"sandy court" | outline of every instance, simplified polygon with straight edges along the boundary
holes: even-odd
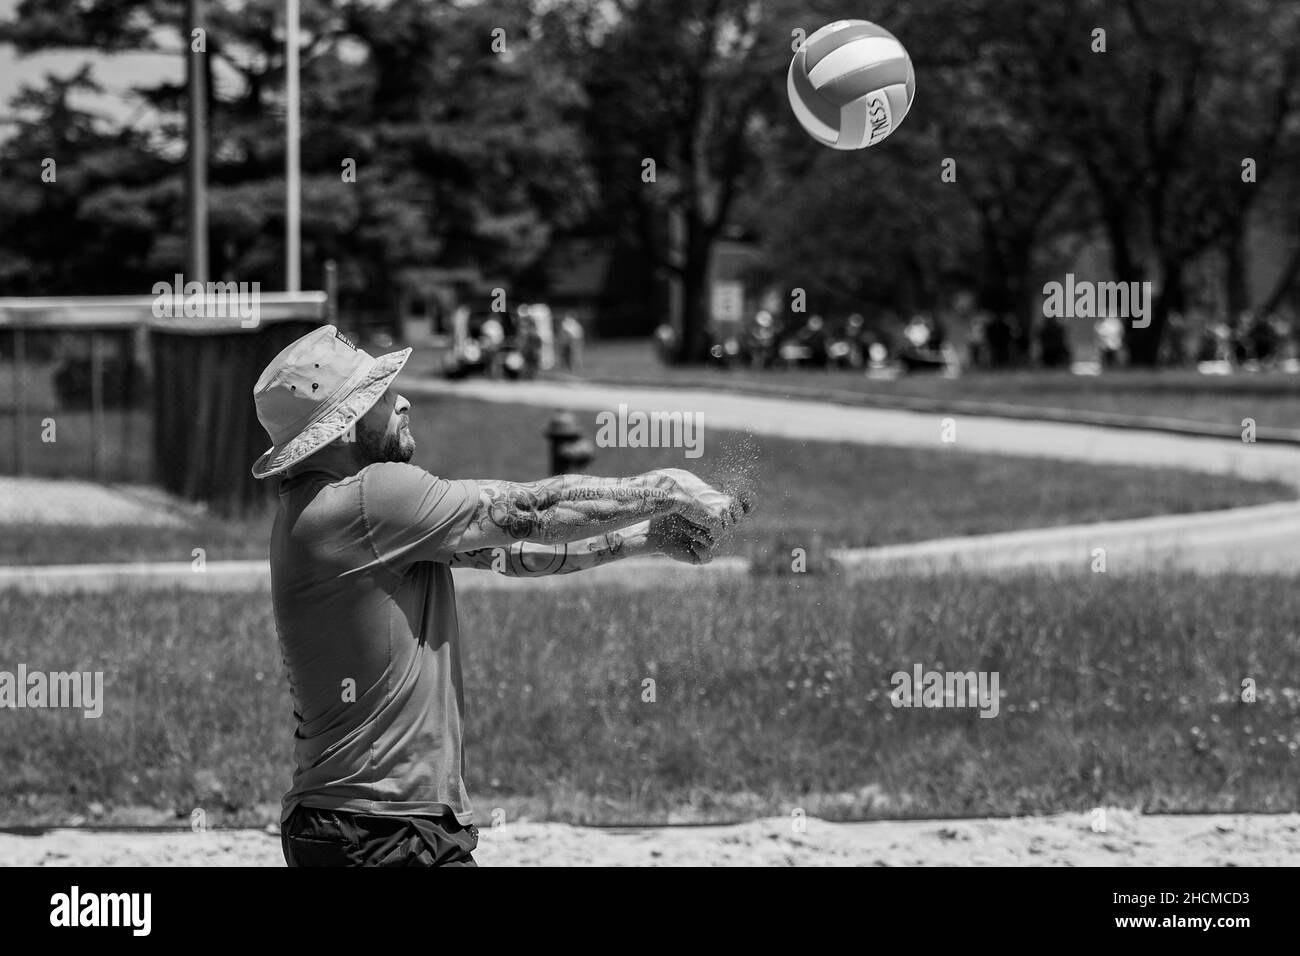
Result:
[[[476,858],[483,866],[838,866],[997,865],[1014,866],[1275,866],[1300,864],[1300,813],[1273,815],[1227,815],[1145,816],[1121,810],[1108,810],[1105,832],[1093,832],[1091,813],[999,820],[908,821],[832,823],[809,817],[800,833],[791,818],[770,818],[733,826],[614,829],[574,827],[565,824],[521,822],[482,828]],[[283,866],[278,834],[265,830],[128,832],[55,829],[33,837],[0,833],[0,866]]]

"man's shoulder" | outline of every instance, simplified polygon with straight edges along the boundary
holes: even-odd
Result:
[[[366,501],[378,504],[391,501],[408,502],[430,494],[441,498],[452,486],[469,484],[461,480],[451,480],[438,476],[419,466],[400,462],[378,462],[366,466],[358,474]]]
[[[413,561],[446,562],[465,527],[472,518],[478,503],[477,484],[471,480],[445,480],[415,465],[386,462],[369,465],[361,471],[361,508],[372,547],[383,562],[402,571]]]
[[[390,485],[401,486],[436,481],[436,477],[423,468],[409,463],[386,461],[372,463],[361,469],[357,474],[368,487]]]

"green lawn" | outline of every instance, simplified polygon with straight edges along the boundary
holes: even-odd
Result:
[[[600,448],[592,471],[607,475],[633,474],[658,467],[687,467],[728,488],[749,487],[756,491],[759,507],[750,525],[726,545],[731,553],[761,554],[811,544],[816,537],[828,545],[865,546],[1083,522],[1215,509],[1292,498],[1288,486],[1189,472],[982,455],[950,448],[910,449],[799,441],[743,433],[710,431],[703,458],[686,461],[680,450]],[[546,443],[542,435],[552,409],[450,398],[418,400],[411,416],[418,445],[416,462],[444,476],[536,479],[546,472]],[[0,537],[0,563],[41,564],[136,560],[190,561],[193,548],[204,547],[207,559],[265,558],[272,514],[269,510],[236,520],[201,519],[178,531],[132,527],[54,531],[40,526],[9,526]],[[577,416],[595,434],[594,418],[590,412]]]
[[[1229,376],[1209,376],[1186,370],[1121,370],[1098,376],[1078,376],[1062,371],[973,372],[952,380],[922,373],[889,381],[868,378],[863,372],[843,370],[765,370],[668,367],[658,362],[649,341],[592,343],[584,354],[585,377],[610,383],[729,388],[806,397],[818,392],[839,400],[883,405],[921,399],[937,408],[965,409],[960,403],[993,403],[1008,406],[1007,413],[1035,416],[1051,413],[1044,410],[1081,410],[1131,418],[1163,418],[1239,431],[1243,418],[1253,418],[1259,430],[1281,429],[1300,432],[1300,375],[1277,373],[1245,373]]]
[[[1030,574],[996,578],[950,574],[848,585],[836,578],[745,579],[662,594],[574,590],[466,595],[461,600],[467,703],[467,782],[482,820],[497,806],[507,813],[586,823],[722,819],[803,811],[831,818],[1028,814],[1115,806],[1177,812],[1296,810],[1300,804],[1300,592],[1293,578],[1091,575],[1063,580]],[[139,806],[183,822],[200,806],[212,825],[271,823],[289,776],[293,724],[266,596],[179,594],[43,597],[0,593],[0,659],[6,668],[104,670],[106,703],[97,721],[56,710],[7,710],[0,745],[0,825],[64,823],[72,813],[119,820]],[[896,709],[890,704],[891,674],[922,668],[997,671],[1003,696],[994,719],[961,709]],[[1255,681],[1257,700],[1241,701],[1242,681]],[[655,702],[642,700],[645,679],[655,681]]]
[[[144,483],[150,479],[152,455],[152,423],[150,413],[143,410],[126,411],[110,409],[105,411],[97,432],[91,412],[53,409],[28,410],[23,426],[23,456],[27,474],[40,477],[74,477],[90,479],[95,475],[97,454],[100,480]],[[13,431],[16,416],[10,410],[0,411],[0,475],[16,475],[19,456]],[[98,450],[94,438],[97,434]]]

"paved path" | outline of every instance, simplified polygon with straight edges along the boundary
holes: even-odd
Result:
[[[453,395],[492,402],[528,404],[593,412],[591,420],[582,424],[595,433],[595,411],[616,410],[620,402],[633,410],[700,412],[703,416],[706,455],[709,428],[744,431],[802,439],[969,451],[1090,462],[1178,468],[1253,478],[1282,480],[1300,489],[1300,447],[1278,444],[1250,444],[1221,439],[1070,424],[1023,421],[980,416],[946,416],[928,413],[849,406],[806,400],[789,400],[705,390],[630,388],[575,383],[474,381],[461,383],[427,380],[400,383],[406,397]],[[945,419],[954,419],[956,442],[942,441]]]

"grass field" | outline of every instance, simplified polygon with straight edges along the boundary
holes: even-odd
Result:
[[[710,431],[703,458],[686,461],[679,450],[600,448],[592,471],[608,475],[632,474],[658,467],[687,467],[726,486],[750,486],[758,493],[759,507],[750,526],[726,545],[731,553],[759,555],[775,547],[807,546],[816,538],[831,546],[869,546],[1036,527],[1243,506],[1294,497],[1287,486],[1190,472],[981,455],[944,447],[927,450],[797,441],[743,433]],[[35,525],[6,527],[0,538],[0,563],[28,565],[136,560],[190,561],[193,548],[204,548],[207,560],[265,558],[271,520],[270,508],[241,519],[197,518],[180,530],[137,527],[84,528],[72,533]],[[542,434],[552,409],[449,398],[419,401],[412,414],[412,429],[419,445],[415,462],[448,477],[498,477],[529,481],[545,474],[546,444]],[[577,414],[594,435],[593,416]]]
[[[29,412],[24,420],[25,467],[28,475],[48,477],[70,476],[93,478],[95,463],[92,437],[96,434],[92,414],[87,411],[37,409]],[[128,411],[109,409],[103,413],[99,453],[100,480],[146,482],[150,479],[152,455],[152,425],[150,414],[143,410]],[[18,458],[13,431],[16,416],[11,411],[0,411],[0,475],[17,473]],[[41,440],[47,426],[42,423],[53,423],[51,442]]]
[[[1300,430],[1300,375],[1277,373],[1245,373],[1229,376],[1207,376],[1188,370],[1121,370],[1098,376],[1076,376],[1064,371],[971,372],[953,380],[924,374],[901,377],[892,381],[867,378],[861,371],[793,369],[767,370],[668,367],[658,362],[648,341],[591,343],[584,354],[584,376],[606,382],[771,390],[831,390],[864,400],[886,401],[898,398],[928,399],[939,403],[984,402],[1015,406],[1027,414],[1049,409],[1081,410],[1125,416],[1165,418],[1240,430],[1243,418],[1253,418],[1260,429]]]
[[[834,578],[745,580],[665,595],[574,591],[462,597],[467,723],[467,782],[482,821],[497,807],[519,816],[591,823],[726,819],[803,811],[830,819],[1025,814],[1106,806],[1158,811],[1270,811],[1296,808],[1300,780],[1300,592],[1293,577],[1088,576],[1063,582],[1048,576],[947,576],[887,579],[849,588]],[[293,727],[268,601],[240,595],[88,595],[59,599],[0,593],[0,661],[34,670],[104,670],[106,704],[98,721],[55,710],[9,710],[0,744],[0,824],[65,822],[71,815],[108,820],[137,806],[184,821],[200,806],[212,825],[269,823],[288,780]],[[922,668],[998,671],[1002,693],[999,716],[984,720],[970,709],[894,709],[889,700],[891,673]],[[1257,701],[1241,702],[1242,681],[1256,684]],[[642,700],[645,679],[655,680],[655,702]]]

